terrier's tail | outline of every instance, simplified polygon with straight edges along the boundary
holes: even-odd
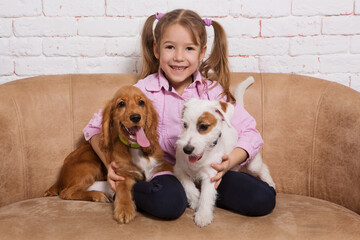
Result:
[[[234,91],[234,95],[237,103],[238,104],[244,107],[244,95],[247,88],[254,83],[255,80],[254,79],[252,76],[248,77],[248,78],[237,85]]]

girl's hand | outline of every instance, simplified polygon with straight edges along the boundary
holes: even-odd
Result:
[[[115,182],[117,181],[121,181],[125,180],[125,178],[116,174],[115,171],[119,167],[116,162],[111,162],[111,163],[108,168],[107,180],[110,186],[113,191],[116,191]]]
[[[216,181],[215,185],[215,189],[217,189],[222,179],[222,178],[225,174],[231,167],[230,166],[230,159],[228,155],[226,153],[222,158],[222,162],[219,164],[214,164],[216,163],[211,164],[211,167],[218,171],[218,172],[215,176],[210,179],[212,183],[213,182]]]
[[[215,189],[217,189],[222,179],[226,172],[233,168],[236,165],[241,163],[246,160],[249,156],[247,152],[244,149],[237,147],[228,155],[224,154],[222,158],[222,162],[219,164],[211,164],[211,168],[212,166],[218,173],[212,178],[211,179],[212,182],[216,181],[215,185]]]

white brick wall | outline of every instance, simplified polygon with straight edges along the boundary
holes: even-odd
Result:
[[[157,12],[166,12],[176,8],[187,8],[197,11],[201,16],[215,19],[223,25],[228,35],[230,67],[232,71],[269,72],[294,73],[323,78],[349,86],[360,91],[360,0],[189,0],[26,0],[0,0],[0,84],[25,77],[47,74],[139,72],[141,67],[140,32],[146,17]],[[208,28],[210,42],[213,36],[212,28]],[[213,43],[208,42],[208,50]]]

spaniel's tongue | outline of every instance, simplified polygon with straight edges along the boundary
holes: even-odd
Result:
[[[138,128],[136,132],[136,140],[138,144],[142,147],[149,147],[150,145],[150,143],[146,136],[144,131],[143,128]]]

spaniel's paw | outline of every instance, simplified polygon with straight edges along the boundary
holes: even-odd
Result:
[[[93,191],[94,193],[92,195],[92,201],[97,202],[110,203],[111,201],[105,193],[97,191]]]
[[[132,201],[130,204],[119,206],[114,209],[114,218],[117,222],[122,224],[127,223],[134,219],[136,212],[136,208],[134,203]]]

